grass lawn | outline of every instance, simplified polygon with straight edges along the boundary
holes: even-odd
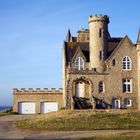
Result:
[[[15,114],[16,113],[11,112],[13,111],[9,109],[5,109],[7,110],[0,111],[0,117],[3,116]]]
[[[103,111],[95,111],[89,110],[83,111],[79,110],[81,111],[62,111],[49,113],[47,114],[34,116],[33,118],[22,120],[16,122],[16,126],[19,128],[30,129],[34,129],[38,130],[43,129],[41,130],[60,131],[66,131],[85,130],[104,130],[119,129],[117,130],[123,129],[127,129],[140,130],[140,112],[132,111],[123,111],[125,112],[119,111],[114,112],[112,111],[107,112]]]
[[[10,115],[12,113],[8,112],[0,112],[0,116]]]
[[[138,136],[117,136],[103,137],[99,137],[87,138],[77,139],[80,140],[140,140],[140,135]]]

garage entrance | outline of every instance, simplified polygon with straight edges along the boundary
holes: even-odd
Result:
[[[21,114],[35,114],[35,103],[33,102],[21,102],[19,103],[18,104],[18,113]]]
[[[58,103],[56,102],[42,102],[41,105],[41,113],[46,113],[51,112],[58,111]]]

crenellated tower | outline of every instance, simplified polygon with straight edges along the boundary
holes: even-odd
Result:
[[[88,20],[90,31],[90,39],[89,44],[90,42],[90,64],[91,68],[96,68],[96,71],[99,72],[103,72],[105,70],[105,66],[104,61],[107,57],[108,49],[108,29],[109,17],[106,15],[91,15]]]

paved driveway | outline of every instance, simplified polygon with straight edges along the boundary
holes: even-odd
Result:
[[[107,135],[105,136],[112,135],[119,135],[117,134],[126,135],[133,135],[140,134],[140,130],[107,130],[89,131],[54,131],[51,132],[47,131],[41,131],[23,130],[17,129],[14,125],[14,121],[22,119],[25,119],[33,116],[23,115],[9,115],[11,116],[6,116],[0,117],[0,139],[35,139],[47,139],[52,140],[50,139],[56,140],[54,139],[65,140],[75,140],[79,138],[90,137],[98,136],[102,136]]]

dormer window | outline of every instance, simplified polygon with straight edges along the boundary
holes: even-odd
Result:
[[[84,68],[84,61],[82,57],[77,57],[75,61],[75,68],[79,70],[83,70]]]

